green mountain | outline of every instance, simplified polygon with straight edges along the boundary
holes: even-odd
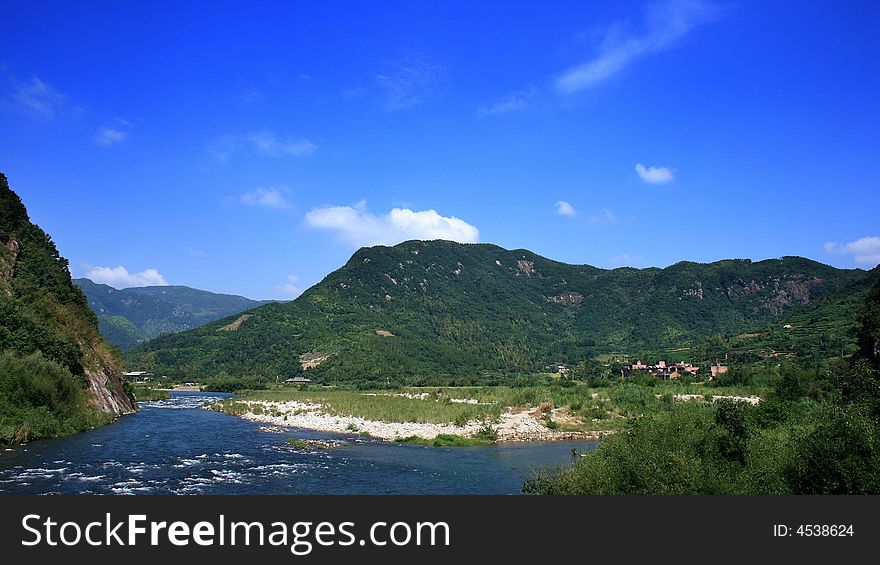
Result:
[[[98,332],[96,317],[89,308],[84,295],[71,281],[67,260],[60,256],[50,236],[31,222],[20,198],[9,187],[5,176],[0,173],[0,443],[46,437],[82,430],[104,422],[116,415],[134,411],[134,405],[124,390],[119,374],[119,359]]]
[[[508,250],[489,244],[459,244],[443,241],[410,241],[391,247],[379,246],[361,249],[343,266],[291,303],[268,305],[176,335],[163,336],[127,353],[127,366],[190,379],[216,375],[275,377],[295,373],[305,367],[316,382],[445,383],[494,382],[508,375],[539,372],[553,362],[574,363],[604,353],[688,346],[717,334],[730,335],[778,322],[808,310],[821,319],[823,304],[840,305],[853,293],[863,297],[871,281],[880,278],[880,271],[841,270],[796,256],[764,261],[728,260],[707,264],[683,262],[664,268],[606,270],[590,266],[562,264],[526,250]]]
[[[124,351],[164,333],[176,333],[197,327],[209,322],[233,315],[269,302],[252,300],[239,296],[214,293],[182,286],[158,286],[118,289],[83,278],[72,280],[85,293],[90,307],[97,315],[101,334],[109,341]]]

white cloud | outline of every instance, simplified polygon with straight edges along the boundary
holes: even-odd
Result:
[[[226,162],[236,151],[238,143],[237,137],[231,134],[226,134],[215,139],[208,143],[207,147],[207,151],[213,158],[222,163]]]
[[[662,0],[650,5],[644,16],[644,30],[640,34],[625,33],[623,24],[613,24],[604,30],[597,54],[586,62],[569,69],[556,79],[555,86],[557,91],[563,94],[570,94],[593,87],[623,70],[634,61],[644,56],[666,50],[698,26],[714,19],[720,15],[720,8],[702,0]]]
[[[276,287],[276,291],[277,291],[286,296],[293,297],[299,296],[304,290],[296,284],[299,280],[298,276],[292,275],[287,277],[288,282]]]
[[[571,204],[564,200],[556,201],[555,208],[556,206],[556,214],[570,217],[574,217],[577,213],[575,209]]]
[[[290,207],[290,203],[285,197],[280,189],[274,188],[257,188],[256,190],[242,194],[239,198],[240,203],[251,206],[260,206],[281,209]]]
[[[138,273],[129,273],[127,269],[121,265],[114,268],[97,266],[88,270],[85,276],[94,282],[108,285],[118,289],[121,288],[151,286],[164,286],[168,284],[162,275],[155,269],[147,269]]]
[[[207,152],[218,162],[224,163],[243,148],[252,147],[255,152],[270,157],[304,157],[312,154],[319,148],[315,143],[307,139],[295,139],[288,137],[283,138],[270,131],[264,131],[252,132],[244,136],[235,134],[228,134],[217,137],[208,143],[206,147]]]
[[[603,226],[614,223],[618,221],[616,214],[608,208],[604,208],[597,210],[583,213],[578,211],[567,201],[561,200],[556,202],[555,206],[557,215],[569,217],[581,217],[587,223],[596,227]]]
[[[416,211],[406,208],[393,208],[387,215],[379,216],[366,210],[366,205],[363,201],[354,206],[341,206],[318,208],[311,211],[305,217],[306,224],[311,228],[328,230],[336,233],[341,241],[356,247],[375,245],[379,244],[392,245],[408,240],[415,239],[426,240],[441,239],[466,243],[479,241],[479,229],[459,218],[442,216],[434,210]]]
[[[57,91],[47,83],[35,76],[29,82],[20,83],[14,80],[13,89],[9,97],[12,103],[22,111],[47,119],[52,119],[67,105],[67,97]]]
[[[880,236],[869,236],[841,245],[834,242],[829,242],[824,245],[825,251],[830,252],[852,255],[856,264],[872,267],[880,264]]]
[[[446,72],[445,68],[421,55],[414,54],[389,65],[385,72],[378,74],[374,79],[383,96],[382,106],[385,111],[393,112],[410,108],[418,105],[442,87],[446,80]]]
[[[635,170],[641,178],[644,181],[650,184],[661,184],[671,182],[674,178],[674,173],[672,169],[665,167],[650,166],[646,167],[640,163],[636,163]]]
[[[94,137],[94,141],[100,145],[106,146],[110,146],[123,141],[128,136],[127,132],[120,129],[116,129],[105,126],[101,126],[97,131]]]
[[[618,218],[610,209],[603,208],[597,211],[589,213],[586,217],[587,222],[594,226],[602,226],[617,222]]]
[[[641,264],[643,260],[642,256],[638,254],[633,255],[627,254],[623,254],[611,257],[608,261],[609,264],[615,267],[626,266],[635,266]]]
[[[535,95],[537,91],[533,86],[526,89],[511,92],[500,100],[490,105],[479,107],[477,112],[480,117],[499,115],[522,110],[528,108],[531,100]]]
[[[276,136],[274,133],[265,131],[251,133],[246,138],[259,152],[272,157],[287,156],[292,156],[297,157],[309,155],[316,151],[317,145],[307,139],[299,139],[297,140],[288,138],[282,139]]]

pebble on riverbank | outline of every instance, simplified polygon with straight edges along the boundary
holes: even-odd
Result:
[[[248,410],[238,415],[245,419],[284,428],[298,428],[337,433],[366,435],[390,441],[415,436],[429,440],[441,435],[455,435],[474,438],[485,424],[481,421],[472,421],[463,426],[447,423],[387,422],[368,420],[359,417],[330,415],[322,412],[323,405],[293,401],[286,402],[242,400],[237,404],[246,406]],[[501,415],[498,422],[492,425],[497,434],[497,442],[521,442],[581,439],[599,439],[613,432],[609,431],[566,431],[550,429],[533,414],[534,410],[509,410]]]

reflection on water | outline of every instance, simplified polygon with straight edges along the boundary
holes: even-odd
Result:
[[[479,447],[440,448],[389,443],[367,438],[294,429],[282,434],[259,430],[259,424],[200,408],[207,401],[230,395],[215,393],[175,393],[167,400],[141,403],[141,411],[100,429],[60,439],[35,442],[0,452],[0,494],[90,493],[122,494],[516,494],[532,471],[542,467],[571,464],[572,450],[585,451],[595,447],[595,442],[581,441],[515,444]],[[340,440],[339,448],[307,451],[286,444],[287,437]]]

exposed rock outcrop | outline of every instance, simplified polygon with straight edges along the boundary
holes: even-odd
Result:
[[[548,301],[555,304],[559,304],[564,306],[575,307],[580,305],[584,301],[584,296],[577,292],[566,292],[558,295],[547,297]]]
[[[823,279],[818,277],[809,278],[798,276],[791,277],[783,276],[781,277],[770,277],[763,281],[751,280],[747,282],[741,279],[736,279],[724,288],[724,292],[728,299],[735,302],[749,298],[755,295],[763,295],[763,299],[755,307],[756,312],[760,309],[767,309],[775,316],[782,314],[788,306],[793,304],[802,305],[808,305],[812,299],[811,290],[825,283]]]
[[[18,242],[14,239],[8,236],[0,236],[0,244],[3,244],[0,248],[0,293],[10,297],[12,293],[12,279],[14,275],[14,267],[20,248]]]
[[[219,331],[237,331],[242,324],[249,319],[253,315],[249,314],[243,314],[231,323],[221,327],[216,330]]]
[[[525,276],[531,277],[535,270],[533,261],[523,260],[517,260],[517,267],[519,272],[517,274],[521,273],[527,275]]]
[[[135,404],[124,392],[120,375],[103,371],[95,371],[86,369],[85,374],[94,405],[103,412],[119,415],[134,413],[137,409]]]

